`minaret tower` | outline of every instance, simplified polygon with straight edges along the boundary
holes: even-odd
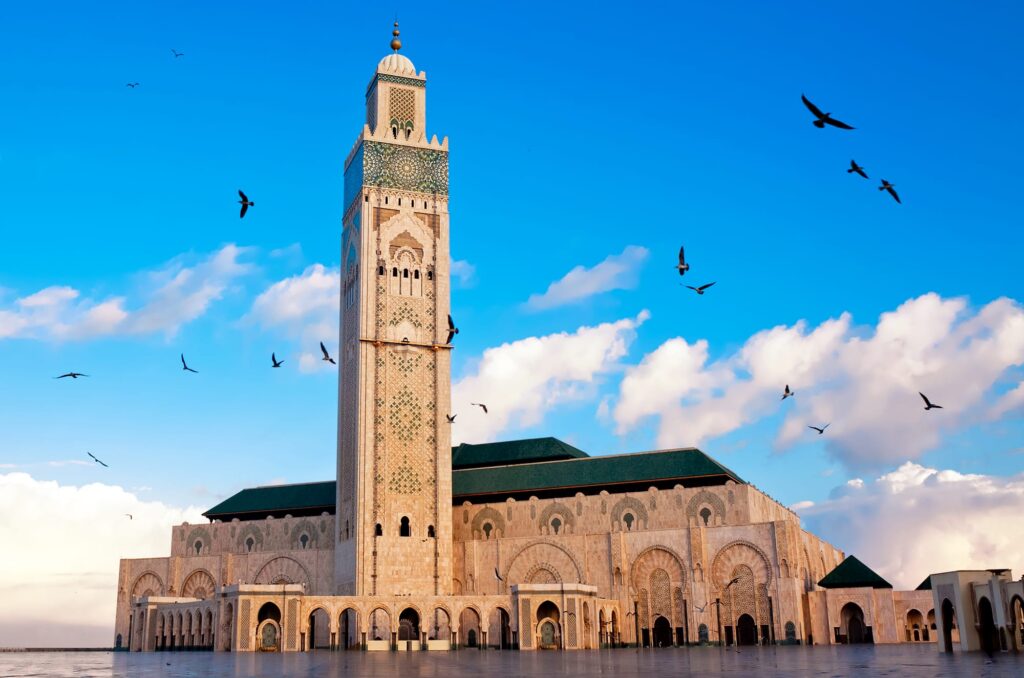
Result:
[[[339,595],[440,595],[452,593],[452,528],[450,431],[446,418],[450,402],[450,347],[446,344],[449,295],[448,140],[426,137],[426,78],[401,51],[397,21],[390,53],[380,61],[366,91],[366,123],[346,161],[341,269],[342,285],[337,474],[335,585]]]

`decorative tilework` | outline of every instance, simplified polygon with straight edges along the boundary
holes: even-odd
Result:
[[[377,82],[385,82],[416,87],[425,87],[425,81],[417,79],[387,74],[377,74]]]
[[[672,618],[671,612],[670,581],[668,573],[663,569],[660,568],[653,571],[650,577],[651,591],[651,609],[652,615],[660,615],[670,619]]]
[[[250,646],[250,642],[251,604],[249,600],[243,599],[240,604],[240,627],[241,632],[239,641],[240,649],[244,650],[248,650]]]
[[[528,599],[520,603],[521,621],[519,627],[519,638],[521,646],[527,648],[532,647],[533,636],[531,618],[531,605]]]
[[[296,632],[297,626],[298,604],[297,600],[292,599],[288,601],[288,611],[287,615],[288,625],[288,633],[287,646],[289,650],[296,650],[297,633]]]
[[[400,303],[391,316],[388,322],[390,326],[394,327],[405,321],[409,321],[415,329],[420,329],[423,325],[420,314],[415,311],[409,303]]]
[[[421,149],[379,142],[367,141],[363,144],[362,157],[364,170],[363,175],[363,184],[426,193],[448,194],[448,152],[429,149]]]

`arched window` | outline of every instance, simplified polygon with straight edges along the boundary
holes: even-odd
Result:
[[[556,516],[551,522],[551,527],[556,535],[559,533],[560,528],[562,524],[561,520]]]
[[[409,270],[407,269],[403,269],[403,273],[402,277],[405,279],[408,279],[409,277]]]
[[[400,537],[407,537],[411,536],[411,531],[410,522],[408,517],[402,517],[400,525]]]
[[[700,510],[699,514],[703,520],[705,526],[709,525],[709,520],[712,514],[708,507],[704,507]]]
[[[300,537],[300,545],[303,550],[307,549],[309,542],[309,536],[306,534],[302,534]]]
[[[384,201],[386,205],[389,204],[389,197],[387,196],[385,196],[385,200]]]
[[[405,138],[408,140],[410,138],[411,132],[412,131],[411,128],[406,128],[405,133]]]
[[[398,205],[401,206],[402,204],[402,199],[400,196],[398,199]]]
[[[392,277],[397,277],[398,275],[398,271],[397,267],[393,267],[392,272]]]
[[[415,270],[414,271],[414,279],[419,280],[420,278],[420,273],[418,269],[417,269]]]
[[[427,279],[430,281],[434,280],[433,279],[433,271],[429,271],[428,269],[427,275]]]
[[[247,552],[251,553],[255,545],[254,538],[250,536],[246,539],[245,544]]]
[[[378,275],[382,275],[381,276],[385,275],[385,267],[381,264],[378,268]]]
[[[631,528],[634,521],[634,516],[630,513],[626,512],[623,517],[623,521],[627,527],[627,531],[631,531]]]
[[[428,533],[428,538],[435,538],[435,532],[434,527],[435,526],[432,525],[428,526],[428,528],[427,535]]]
[[[398,128],[397,125],[392,125],[392,130],[393,138],[397,139]]]
[[[494,526],[489,522],[485,522],[482,527],[486,539],[489,539]]]
[[[379,536],[378,537],[383,535],[382,525],[378,523],[375,527],[375,536]]]
[[[193,545],[195,552],[196,555],[200,554],[202,550],[203,544],[201,540],[197,540]]]

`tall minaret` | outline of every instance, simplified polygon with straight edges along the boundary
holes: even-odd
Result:
[[[346,161],[342,251],[342,286],[337,474],[336,591],[340,595],[449,594],[452,586],[451,465],[450,433],[446,418],[450,401],[450,346],[446,345],[449,290],[448,142],[426,137],[425,73],[416,73],[413,63],[401,53],[397,21],[390,53],[380,61],[366,91],[366,123]]]

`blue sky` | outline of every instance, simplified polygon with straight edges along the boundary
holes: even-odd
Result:
[[[491,346],[651,315],[624,335],[628,348],[537,421],[497,431],[498,439],[554,434],[596,454],[693,443],[685,428],[665,428],[664,415],[617,421],[622,376],[670,339],[706,340],[708,360],[731,359],[760,331],[805,320],[807,332],[848,312],[851,338],[871,336],[881,315],[925,294],[961,302],[960,321],[968,322],[998,298],[1022,299],[1020,185],[1024,183],[1020,29],[1024,12],[1018,3],[703,3],[395,3],[387,7],[333,3],[105,3],[100,7],[38,1],[0,6],[5,38],[0,58],[0,316],[42,289],[65,286],[78,291],[74,304],[124,298],[125,309],[144,308],[183,269],[195,277],[226,244],[241,247],[208,303],[152,330],[120,331],[94,338],[57,338],[46,330],[0,339],[0,465],[73,486],[95,481],[124,486],[151,501],[207,507],[245,485],[334,477],[336,372],[297,370],[301,354],[315,349],[301,329],[259,323],[251,313],[258,294],[313,265],[338,266],[343,162],[363,122],[363,90],[387,46],[394,10],[399,11],[405,53],[428,75],[428,132],[450,138],[452,254],[475,272],[454,286],[452,304],[460,326],[452,378],[473,377]],[[962,384],[930,376],[949,423],[898,461],[900,449],[879,463],[857,458],[858,429],[840,452],[816,438],[786,439],[785,410],[767,410],[742,426],[700,441],[702,448],[786,504],[824,501],[849,479],[889,472],[910,458],[928,467],[1005,477],[1022,471],[1021,407],[984,415],[1022,380],[1016,333],[1007,359],[975,369],[992,351],[948,355],[958,374],[987,374],[970,401],[971,416],[954,413]],[[587,270],[630,246],[647,250],[621,287],[541,311],[525,302],[580,265]],[[681,287],[671,267],[680,242],[694,264],[686,282],[718,282],[702,299]],[[858,128],[853,132],[814,129],[799,94]],[[110,462],[112,468],[52,463],[84,459],[87,449]],[[679,400],[685,407],[729,388],[715,384]],[[257,202],[244,221],[237,218],[237,188]],[[897,184],[902,206],[875,189],[881,176]],[[844,172],[851,157],[867,168],[870,182]],[[71,369],[94,375],[76,382],[50,378]],[[909,381],[907,417],[923,415]],[[286,359],[285,369],[269,370],[270,351]],[[180,372],[180,351],[201,374]]]

